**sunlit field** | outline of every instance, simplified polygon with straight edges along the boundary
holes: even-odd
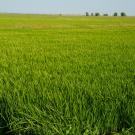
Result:
[[[0,134],[27,135],[101,135],[105,134],[130,135],[135,134],[135,51],[135,17],[96,17],[74,16],[57,16],[35,15],[0,14]]]

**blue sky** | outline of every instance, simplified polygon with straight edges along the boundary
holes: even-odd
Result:
[[[111,14],[116,11],[119,12],[123,11],[127,13],[129,15],[135,15],[135,0],[0,0],[0,12],[5,12],[24,13],[49,13],[53,14],[57,13],[72,14],[84,14],[86,11],[91,12],[96,12],[107,13]]]

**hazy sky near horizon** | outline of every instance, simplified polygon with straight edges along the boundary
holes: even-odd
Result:
[[[124,11],[125,12],[129,15],[135,15],[135,0],[0,0],[0,12],[4,12],[19,13],[40,13],[57,14],[61,13],[66,14],[85,14],[86,11],[91,12],[96,12],[107,13],[111,14],[114,12],[120,12]]]

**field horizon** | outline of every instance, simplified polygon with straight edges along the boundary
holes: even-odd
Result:
[[[0,134],[15,135],[104,135],[135,135],[135,50],[135,17],[115,17],[109,16],[105,17],[101,16],[97,17],[75,16],[63,16],[38,14],[0,14]]]
[[[28,16],[26,15],[30,16],[28,15],[37,16],[43,15],[44,17],[47,16],[61,16],[65,17],[63,16],[68,17],[68,16],[71,17],[69,16],[73,17],[106,17],[104,18],[110,17],[117,18],[120,17],[121,18],[128,17],[126,18],[130,17],[128,18],[133,17],[134,19],[135,15],[131,15],[121,16],[120,13],[122,12],[117,12],[118,14],[118,16],[114,16],[114,13],[110,14],[112,13],[108,13],[108,16],[104,16],[105,13],[103,13],[97,12],[99,13],[100,13],[100,16],[96,16],[93,14],[93,16],[91,16],[91,14],[88,15],[90,16],[86,16],[86,13],[78,14],[80,13],[76,14],[78,13],[25,13],[21,12],[23,13],[19,12],[21,13],[17,12],[0,12],[0,15],[21,15],[22,16],[23,15]],[[95,12],[91,12],[93,13],[97,13]]]

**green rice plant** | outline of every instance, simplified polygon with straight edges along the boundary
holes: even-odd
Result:
[[[0,134],[27,135],[82,135],[116,134],[130,135],[135,133],[135,70],[135,17],[129,17],[125,18],[121,17],[105,17],[65,16],[30,15],[0,14],[0,122]]]

